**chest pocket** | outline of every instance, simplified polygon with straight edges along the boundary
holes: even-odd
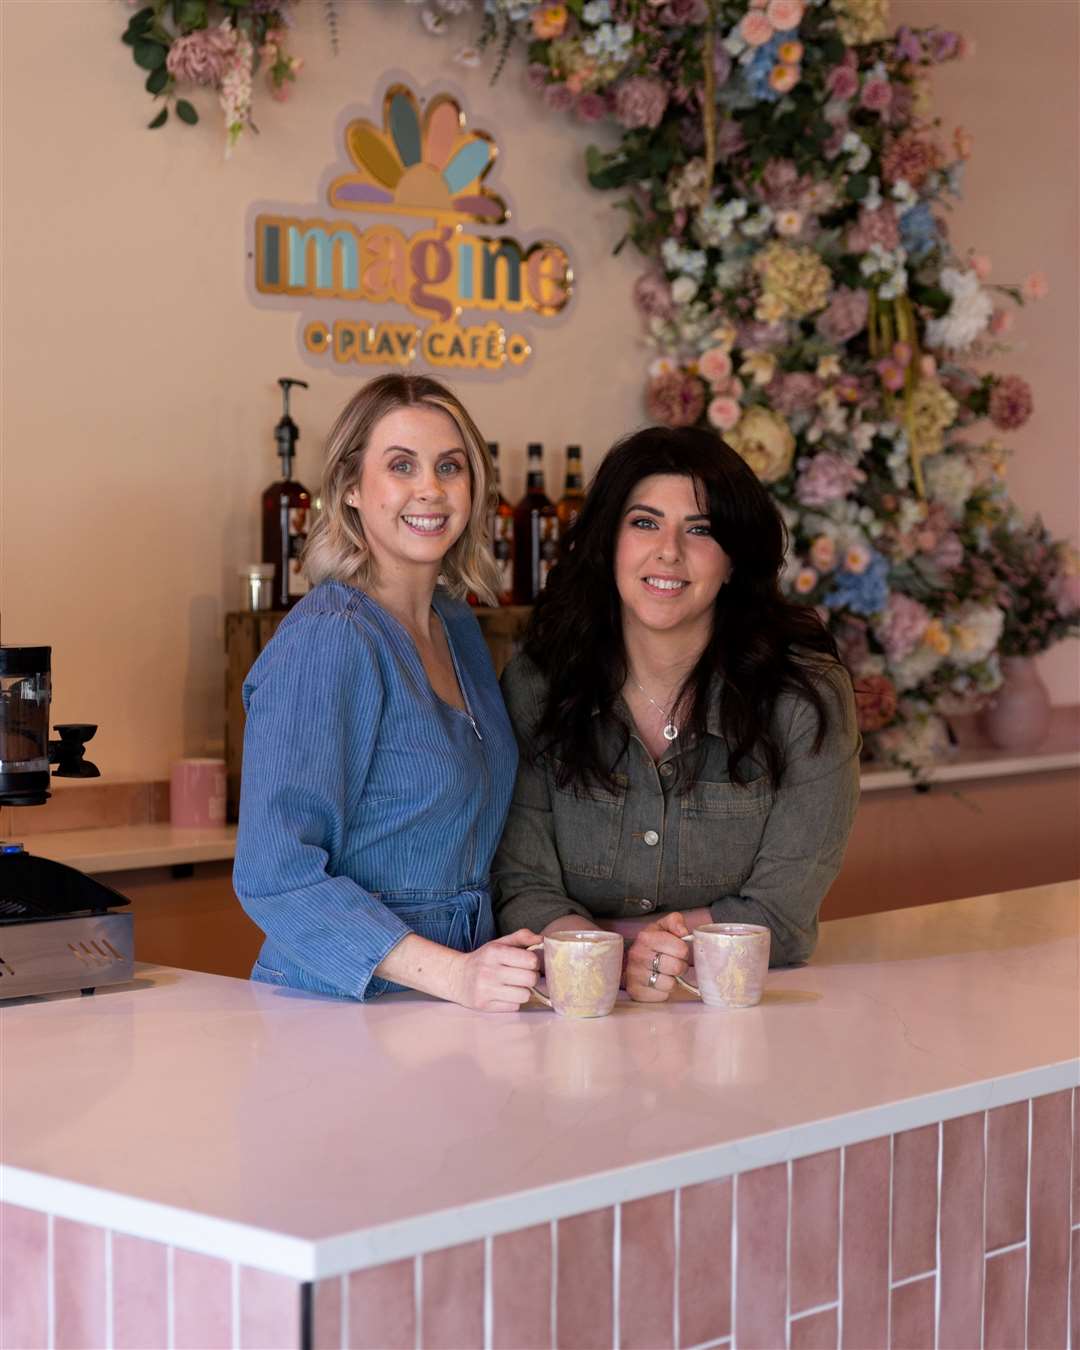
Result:
[[[612,791],[592,783],[586,788],[577,785],[559,788],[552,777],[552,807],[557,851],[564,874],[600,879],[610,879],[614,872],[618,853],[627,782],[626,775],[616,774],[616,789]]]
[[[766,779],[762,778],[741,787],[731,783],[699,781],[682,797],[679,836],[678,880],[681,885],[734,890],[744,883],[753,867],[773,802],[773,794]]]

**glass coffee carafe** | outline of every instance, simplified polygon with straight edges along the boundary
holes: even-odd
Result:
[[[44,803],[49,794],[50,776],[49,747],[49,729],[51,686],[50,661],[51,647],[0,647],[0,799],[7,804],[34,805]]]

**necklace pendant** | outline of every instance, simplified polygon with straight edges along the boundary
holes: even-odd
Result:
[[[675,740],[678,735],[678,729],[672,722],[668,722],[663,729],[663,735],[666,740],[670,742]]]

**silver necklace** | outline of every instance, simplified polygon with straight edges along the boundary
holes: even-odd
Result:
[[[675,740],[679,733],[670,712],[653,699],[635,678],[631,676],[633,682],[649,703],[661,713],[665,720],[665,724],[662,731],[664,738],[670,742]]]

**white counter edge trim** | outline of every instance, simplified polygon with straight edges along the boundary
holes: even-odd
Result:
[[[1080,1059],[1070,1059],[996,1079],[979,1081],[950,1089],[560,1183],[317,1240],[299,1238],[121,1194],[0,1163],[0,1198],[5,1202],[232,1261],[302,1281],[318,1280],[561,1218],[840,1147],[1080,1086]]]

